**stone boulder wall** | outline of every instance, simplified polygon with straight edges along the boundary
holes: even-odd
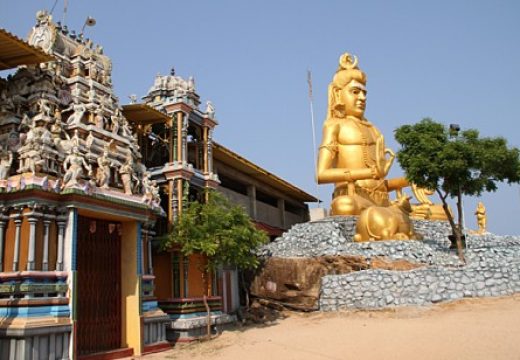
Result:
[[[275,301],[296,309],[307,311],[318,310],[322,278],[327,275],[337,275],[370,269],[390,269],[395,271],[415,269],[421,265],[402,260],[393,261],[383,257],[377,257],[368,262],[365,257],[357,256],[337,255],[339,256],[297,257],[286,258],[274,257],[266,259],[260,271],[254,279],[251,286],[251,294],[256,297]]]
[[[470,297],[502,296],[520,292],[520,236],[500,236],[489,233],[481,235],[470,235],[466,236],[465,264],[461,263],[454,251],[449,249],[450,243],[447,237],[451,232],[448,222],[441,221],[414,220],[414,227],[423,237],[423,241],[382,241],[355,243],[351,240],[355,231],[355,217],[332,217],[321,220],[296,225],[281,237],[261,248],[258,253],[264,260],[264,266],[253,283],[252,294],[258,297],[277,301],[304,310],[335,311],[345,309],[372,309],[406,305],[424,305]]]

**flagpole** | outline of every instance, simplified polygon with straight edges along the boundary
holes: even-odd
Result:
[[[316,196],[317,200],[318,208],[320,208],[319,190],[319,186],[317,180],[317,165],[316,142],[316,135],[315,126],[314,113],[313,104],[312,81],[312,77],[310,68],[307,72],[307,79],[309,91],[308,93],[310,105],[311,124],[312,128],[313,150],[314,166],[314,170],[316,185]]]
[[[68,0],[64,0],[64,7],[62,21],[63,25],[66,25],[66,18],[68,7]]]

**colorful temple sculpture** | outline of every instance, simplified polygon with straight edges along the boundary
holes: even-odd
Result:
[[[54,22],[48,12],[40,11],[27,43],[0,29],[0,70],[13,69],[12,73],[0,79],[0,359],[23,359],[115,358],[143,354],[168,348],[173,341],[189,341],[206,334],[207,314],[205,297],[211,314],[211,327],[215,332],[236,319],[232,314],[240,305],[238,271],[231,267],[223,267],[213,274],[205,272],[206,259],[200,255],[183,256],[179,248],[161,249],[159,236],[166,234],[189,201],[204,200],[204,189],[216,189],[246,208],[255,223],[272,237],[278,236],[293,224],[309,220],[307,203],[317,199],[213,141],[213,132],[217,124],[214,105],[208,101],[202,111],[193,78],[184,79],[174,74],[158,76],[141,104],[134,95],[130,104],[121,105],[112,88],[112,64],[102,47]]]
[[[328,105],[327,116],[323,126],[323,136],[318,158],[317,179],[319,183],[334,183],[335,187],[331,208],[331,215],[358,216],[354,241],[384,240],[395,239],[415,239],[417,236],[410,221],[410,217],[436,220],[446,220],[442,207],[432,203],[428,197],[432,192],[412,185],[412,189],[420,203],[412,206],[409,201],[409,197],[403,194],[403,189],[411,185],[404,177],[390,179],[386,178],[395,158],[394,152],[385,146],[384,137],[377,128],[364,117],[366,102],[366,74],[358,68],[358,59],[345,52],[339,59],[339,66],[328,89]],[[396,200],[392,202],[389,195],[391,191],[396,191]]]
[[[143,156],[143,164],[148,168],[151,180],[160,190],[157,195],[162,206],[166,211],[167,216],[157,220],[153,235],[158,236],[166,234],[177,216],[182,216],[183,208],[192,200],[204,201],[204,189],[216,189],[219,184],[218,177],[213,170],[212,153],[213,131],[217,123],[211,103],[207,103],[206,111],[199,110],[200,98],[196,92],[193,78],[185,79],[175,75],[173,69],[171,75],[157,75],[142,104],[133,103],[123,107],[123,111],[129,118],[138,135],[137,139]],[[178,248],[162,251],[157,242],[155,247],[150,247],[151,255],[149,268],[156,278],[156,287],[155,294],[159,300],[159,306],[171,317],[167,329],[167,338],[171,341],[188,341],[206,332],[206,309],[202,296],[206,296],[211,311],[212,325],[219,327],[234,321],[234,317],[222,312],[221,297],[218,296],[215,276],[205,271],[206,260],[198,254],[187,257],[183,256]],[[140,108],[146,111],[151,108],[166,115],[162,118],[148,119]]]
[[[295,223],[308,221],[308,208],[304,201],[316,201],[315,198],[213,141],[213,132],[218,123],[215,116],[215,107],[208,101],[203,112],[199,107],[201,102],[192,77],[185,79],[179,76],[172,70],[170,75],[157,75],[142,104],[133,103],[123,107],[123,111],[138,134],[137,138],[143,157],[143,161],[160,190],[161,205],[167,211],[167,217],[158,220],[153,234],[158,237],[165,234],[177,216],[182,216],[183,208],[191,201],[203,201],[204,189],[215,189],[223,193],[234,202],[243,205],[257,225],[274,238]],[[207,296],[212,315],[212,324],[217,330],[236,319],[228,314],[240,307],[239,296],[238,275],[236,269],[227,267],[214,274],[207,274],[205,270],[206,259],[199,255],[183,256],[178,247],[162,251],[157,244],[150,248],[151,258],[150,272],[154,274],[156,281],[155,295],[158,299],[160,308],[170,315],[171,322],[167,325],[167,338],[171,341],[190,341],[205,334],[207,316],[202,297]],[[144,115],[151,108],[166,114],[166,118],[149,119]]]
[[[167,346],[164,327],[169,318],[158,307],[153,295],[153,276],[147,274],[146,265],[150,240],[148,236],[157,218],[164,215],[157,193],[158,188],[141,162],[141,153],[133,131],[113,90],[111,79],[112,63],[100,47],[53,22],[49,13],[40,11],[27,43],[4,31],[0,32],[0,62],[4,68],[20,65],[14,73],[0,80],[0,359],[78,358],[101,352],[111,352],[112,356],[138,355]]]

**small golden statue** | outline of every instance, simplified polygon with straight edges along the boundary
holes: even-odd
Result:
[[[475,214],[477,218],[477,223],[479,228],[477,232],[477,234],[483,234],[487,232],[486,228],[487,224],[486,208],[482,202],[478,202],[477,208]]]
[[[366,75],[357,67],[358,59],[347,53],[340,57],[339,66],[328,89],[328,106],[327,117],[323,126],[323,136],[318,156],[317,183],[336,183],[330,210],[332,215],[359,215],[355,241],[394,239],[410,239],[416,237],[408,216],[412,211],[408,197],[403,197],[401,189],[409,185],[404,177],[386,180],[385,178],[395,158],[394,151],[385,147],[384,138],[377,128],[364,117],[366,102]],[[397,191],[398,197],[394,205],[390,203],[389,191]]]

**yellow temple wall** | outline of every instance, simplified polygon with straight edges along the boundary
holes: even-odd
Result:
[[[133,221],[131,222],[122,222],[122,229],[121,257],[123,260],[121,263],[121,290],[122,312],[122,346],[134,349],[134,355],[141,355],[143,350],[143,344],[141,335],[140,296],[140,286],[137,265],[137,243],[138,229],[137,222]]]

